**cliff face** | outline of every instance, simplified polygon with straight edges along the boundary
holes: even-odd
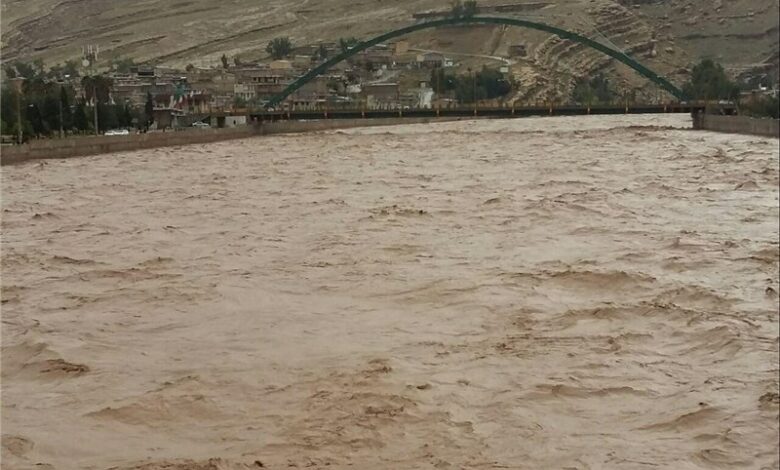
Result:
[[[176,66],[217,64],[221,55],[263,58],[265,44],[273,37],[290,36],[296,45],[337,39],[343,36],[367,37],[426,18],[448,8],[447,0],[395,0],[391,2],[376,0],[226,0],[142,1],[99,0],[5,0],[2,5],[2,51],[4,60],[42,58],[49,64],[80,57],[82,45],[99,44],[102,59],[126,57]],[[778,0],[559,0],[512,2],[508,0],[482,0],[479,5],[484,14],[530,17],[598,37],[632,54],[673,79],[683,78],[688,65],[702,57],[710,57],[723,63],[736,74],[762,63],[778,63]],[[635,77],[597,53],[544,34],[516,28],[455,28],[417,33],[409,38],[413,46],[477,56],[507,56],[510,44],[526,44],[528,57],[514,62],[517,79],[528,84],[525,94],[532,98],[544,93],[566,92],[571,77],[602,70],[614,73],[629,87],[635,82]]]

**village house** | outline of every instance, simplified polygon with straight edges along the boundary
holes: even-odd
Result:
[[[406,40],[398,40],[393,46],[393,54],[397,56],[399,55],[403,55],[408,53],[410,48],[409,42]]]
[[[510,57],[526,57],[528,53],[526,44],[515,44],[509,46],[508,51]]]
[[[375,83],[373,84],[367,84],[363,85],[361,95],[368,109],[391,109],[395,108],[399,105],[400,97],[400,87],[398,83]]]
[[[443,54],[435,52],[426,52],[417,55],[416,61],[419,68],[434,68],[443,67],[445,62]]]
[[[292,61],[284,59],[276,60],[269,63],[270,70],[292,70],[294,67]]]
[[[354,65],[366,68],[370,66],[375,69],[383,66],[388,67],[394,65],[394,57],[392,51],[381,49],[373,49],[360,52],[351,59]]]
[[[292,62],[294,68],[300,70],[307,70],[311,68],[313,61],[313,56],[309,55],[294,55]]]
[[[248,101],[259,99],[265,100],[281,92],[293,81],[296,76],[295,72],[291,67],[287,68],[275,69],[271,67],[255,67],[236,70],[236,82],[234,86],[234,95]]]
[[[221,67],[215,68],[196,68],[187,72],[188,82],[193,89],[200,90],[208,93],[211,97],[210,105],[212,109],[226,109],[232,105],[234,98],[236,79],[235,73],[231,70],[227,70]]]

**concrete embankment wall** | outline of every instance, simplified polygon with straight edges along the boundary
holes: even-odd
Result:
[[[745,134],[770,137],[780,138],[780,120],[770,119],[761,119],[744,116],[726,116],[716,115],[700,114],[694,116],[693,123],[694,129],[713,131],[717,132]]]
[[[191,129],[179,131],[136,134],[121,136],[82,136],[59,139],[36,140],[23,145],[0,147],[0,163],[4,165],[40,159],[67,158],[181,145],[198,144],[266,135],[290,133],[312,132],[347,128],[450,121],[470,118],[387,118],[385,119],[357,119],[306,121],[284,121],[264,123],[260,125],[221,129]]]

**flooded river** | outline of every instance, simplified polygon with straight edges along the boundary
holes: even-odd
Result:
[[[778,468],[778,430],[778,140],[691,131],[688,116],[618,116],[474,121],[289,135],[10,166],[2,168],[2,445],[3,469],[236,469],[253,468],[510,469]]]

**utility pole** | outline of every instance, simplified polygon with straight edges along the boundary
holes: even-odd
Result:
[[[437,87],[436,91],[437,95],[437,116],[440,112],[441,106],[441,98],[442,94],[441,83],[441,78],[443,73],[443,69],[441,68],[437,68],[437,72],[436,76],[437,80]]]
[[[60,96],[58,100],[59,106],[59,132],[60,138],[64,138],[63,119],[62,96],[64,89],[63,85],[61,83],[60,92]]]
[[[476,117],[477,113],[477,90],[476,75],[476,71],[472,72],[473,89],[474,109],[474,114]]]

